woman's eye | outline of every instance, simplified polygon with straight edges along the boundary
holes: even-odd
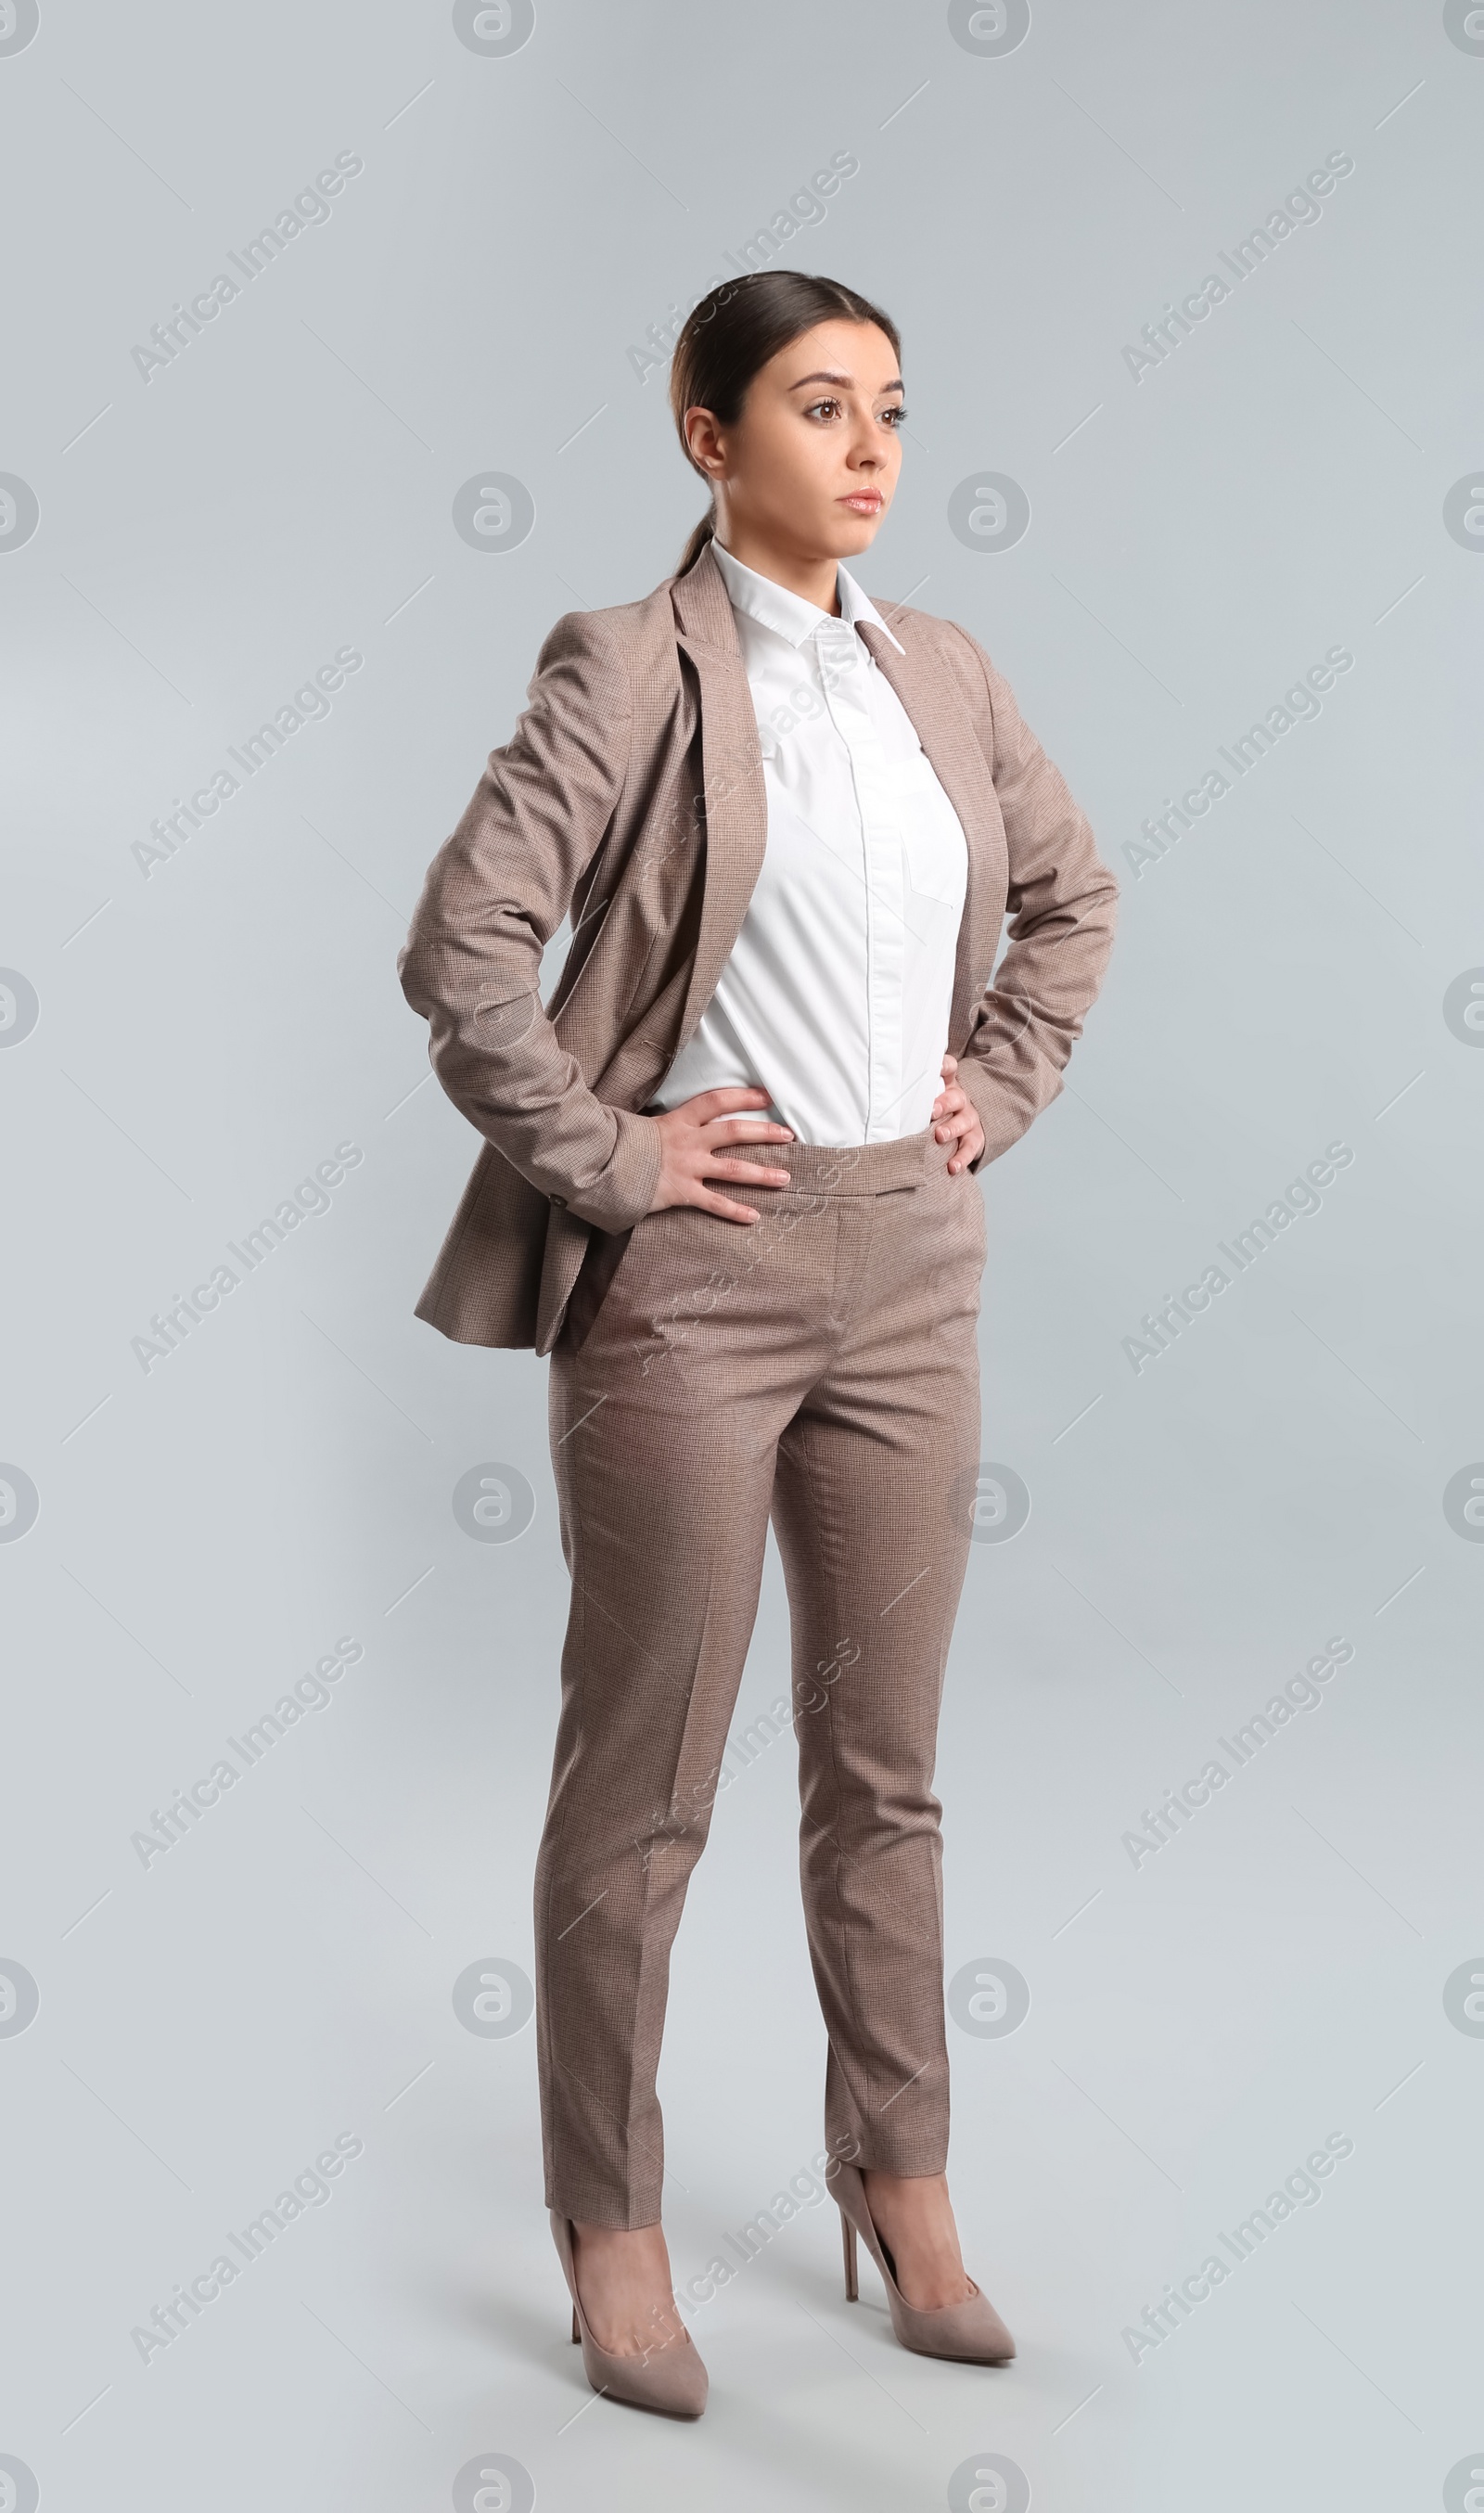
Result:
[[[842,403],[835,397],[826,397],[807,407],[804,415],[809,418],[829,419],[839,416],[843,409]],[[894,430],[902,424],[906,416],[905,405],[892,405],[878,414],[879,421]]]

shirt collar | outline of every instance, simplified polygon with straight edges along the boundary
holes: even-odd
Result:
[[[793,648],[801,647],[822,622],[835,625],[829,614],[783,586],[744,566],[713,538],[710,547],[733,606],[782,637]],[[855,629],[865,621],[878,628],[900,655],[904,652],[869,599],[842,564],[837,564],[837,586],[843,623]]]

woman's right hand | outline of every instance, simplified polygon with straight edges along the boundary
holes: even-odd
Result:
[[[702,1093],[656,1116],[662,1137],[662,1167],[650,1212],[680,1205],[693,1206],[741,1224],[758,1220],[759,1211],[710,1191],[709,1180],[738,1180],[753,1186],[787,1186],[790,1173],[726,1158],[727,1145],[742,1141],[784,1142],[794,1140],[792,1129],[740,1113],[770,1105],[770,1094],[759,1086],[725,1086]]]

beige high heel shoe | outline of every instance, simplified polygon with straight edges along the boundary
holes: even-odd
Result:
[[[857,2236],[863,2240],[875,2261],[886,2289],[894,2334],[899,2342],[914,2352],[947,2360],[989,2365],[1005,2364],[1016,2356],[1014,2340],[997,2312],[971,2278],[972,2294],[959,2304],[930,2309],[909,2306],[898,2289],[890,2257],[875,2229],[867,2203],[863,2179],[858,2167],[838,2159],[826,2172],[826,2181],[841,2211],[846,2300],[859,2300]]]
[[[659,2348],[641,2354],[616,2355],[599,2346],[586,2320],[578,2287],[572,2222],[553,2210],[548,2217],[573,2302],[572,2338],[582,2346],[584,2373],[594,2391],[632,2406],[675,2417],[699,2417],[706,2404],[709,2383],[706,2369],[687,2331]]]

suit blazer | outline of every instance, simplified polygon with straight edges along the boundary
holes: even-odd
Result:
[[[446,1093],[486,1139],[415,1313],[456,1340],[549,1353],[593,1235],[624,1233],[650,1210],[661,1168],[661,1133],[645,1106],[701,1019],[737,937],[765,854],[767,819],[760,739],[729,597],[708,544],[690,570],[636,603],[561,618],[545,641],[513,737],[493,755],[462,819],[431,863],[397,968],[408,1002],[429,1021],[429,1057]],[[1116,884],[1062,777],[1023,720],[1010,688],[976,640],[954,623],[881,603],[902,654],[867,623],[861,632],[902,703],[964,828],[969,862],[946,1043],[986,1137],[977,1168],[1009,1148],[1054,1097],[1111,949]],[[570,911],[574,936],[558,984],[544,1008],[539,991],[542,950]],[[994,971],[1007,907],[1010,946]]]

